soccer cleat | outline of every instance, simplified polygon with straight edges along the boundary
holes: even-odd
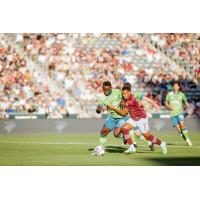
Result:
[[[154,142],[153,144],[150,140],[148,144],[151,151],[154,151]]]
[[[189,145],[187,146],[192,146],[192,143],[188,137],[186,140],[186,143]]]
[[[126,145],[127,143],[127,139],[126,141],[123,137],[123,145]],[[134,147],[137,148],[138,146],[136,142],[133,142]]]
[[[160,144],[163,154],[166,154],[167,152],[167,147],[166,142],[161,142],[161,146]]]
[[[138,146],[136,142],[133,142],[134,147],[137,148]]]
[[[126,150],[125,153],[128,154],[136,152],[136,149],[134,145],[130,145],[129,149]]]

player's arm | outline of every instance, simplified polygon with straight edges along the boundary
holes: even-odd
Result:
[[[183,102],[185,105],[189,110],[189,115],[192,115],[193,111],[191,106],[187,100],[186,96],[183,94]]]
[[[173,109],[171,105],[170,105],[168,101],[165,101],[165,105],[168,109],[172,111]]]
[[[169,99],[170,101],[169,92],[166,97],[165,104],[165,105],[169,110],[173,111],[173,107],[170,105],[169,101]]]
[[[189,115],[192,115],[193,111],[191,106],[187,100],[185,103],[186,106],[189,110]]]
[[[144,108],[144,107],[141,101],[138,101],[139,105]]]
[[[101,98],[97,104],[96,113],[99,114],[105,110],[105,100]]]
[[[147,97],[142,97],[142,99],[152,104],[155,108],[160,109],[160,107],[156,102],[151,99]]]
[[[128,114],[128,110],[124,108],[122,109],[116,108],[116,107],[112,105],[108,105],[108,107],[109,109],[114,111],[118,114],[124,116]]]
[[[120,103],[120,107],[123,108],[124,108],[126,104],[124,99],[122,99]]]

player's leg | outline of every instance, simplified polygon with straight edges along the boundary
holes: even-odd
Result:
[[[186,137],[183,135],[180,125],[179,124],[175,126],[176,129],[180,136],[186,141]]]
[[[127,139],[126,141],[124,137],[123,136],[123,135],[121,131],[122,127],[117,127],[115,128],[113,133],[115,137],[121,139],[124,145],[128,144],[127,143]],[[136,139],[133,128],[132,130],[129,131],[129,133],[133,142],[133,143],[135,146],[136,148],[137,146]]]
[[[138,121],[137,120],[137,124],[146,140],[151,141],[152,144],[155,144],[160,145],[162,150],[165,155],[167,152],[166,142],[162,142],[156,137],[152,134],[151,135],[148,122],[148,118],[143,118],[145,119],[142,119]]]
[[[121,138],[121,127],[116,127],[113,132],[114,137],[119,138]]]
[[[123,136],[127,142],[130,146],[128,150],[125,151],[125,153],[132,153],[136,151],[136,149],[134,145],[130,135],[129,132],[130,130],[134,128],[133,121],[130,117],[122,128],[122,132]]]
[[[189,146],[192,146],[192,143],[189,138],[188,131],[185,125],[183,120],[182,120],[180,121],[179,122],[179,123],[182,133],[185,138],[186,141]]]
[[[111,130],[107,127],[105,125],[101,130],[99,139],[100,145],[104,146],[107,141],[106,137]]]
[[[160,140],[152,134],[151,135],[150,131],[143,133],[144,137],[148,140],[151,141],[152,145],[156,144],[160,146],[162,150],[162,151],[165,155],[167,153],[167,149],[166,142],[164,142]]]
[[[130,130],[129,133],[133,142],[134,145],[137,149],[136,137],[135,133],[135,129],[134,128]]]
[[[101,130],[99,139],[100,145],[104,146],[105,145],[107,141],[106,136],[115,128],[116,124],[115,119],[110,116],[109,116],[104,123],[103,128]]]
[[[176,127],[177,131],[190,147],[192,144],[190,140],[188,135],[188,131],[184,123],[184,118],[183,114],[181,114],[177,116],[173,116],[171,119],[173,126]]]
[[[119,138],[122,139],[124,144],[127,144],[127,142],[125,138],[124,139],[122,132],[121,134],[121,130],[123,126],[129,118],[129,116],[127,115],[122,118],[117,120],[116,128],[114,130],[114,136]],[[133,143],[135,146],[136,148],[136,141],[135,136],[132,128],[129,133],[133,142]]]
[[[107,127],[106,127],[105,123],[102,129],[101,128],[99,139],[100,147],[104,149],[104,146],[107,140],[106,137],[111,130]],[[91,155],[95,156],[99,154],[98,153],[96,150],[96,148],[95,148]]]
[[[154,151],[154,144],[150,141],[146,140],[144,136],[143,137],[143,133],[142,135],[141,132],[138,126],[137,126],[133,128],[135,129],[134,130],[136,138],[140,139],[142,141],[149,146],[150,150],[153,151]]]
[[[186,141],[186,139],[182,132],[179,122],[179,116],[173,116],[172,115],[171,120],[173,127],[175,127],[180,136]]]
[[[114,136],[118,138],[122,138],[121,135],[121,130],[123,126],[129,118],[128,116],[124,116],[124,117],[120,119],[116,119],[116,124],[113,132]]]

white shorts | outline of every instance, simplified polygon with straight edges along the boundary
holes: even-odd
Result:
[[[125,122],[133,126],[134,127],[138,126],[140,131],[142,132],[140,133],[145,133],[149,131],[149,129],[148,118],[143,118],[138,121],[136,121],[131,118],[130,118]]]

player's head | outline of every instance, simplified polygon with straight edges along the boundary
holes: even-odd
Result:
[[[107,96],[110,95],[110,94],[112,90],[112,86],[110,81],[105,81],[104,83],[103,81],[103,86],[102,86],[104,94],[105,95]]]
[[[129,99],[131,95],[131,88],[128,86],[123,86],[122,91],[122,95],[124,99]]]
[[[173,85],[173,89],[175,92],[179,92],[181,90],[181,86],[180,82],[175,82]]]
[[[123,83],[122,89],[125,85],[126,86],[131,88],[131,84],[129,82],[124,82],[126,83]]]

